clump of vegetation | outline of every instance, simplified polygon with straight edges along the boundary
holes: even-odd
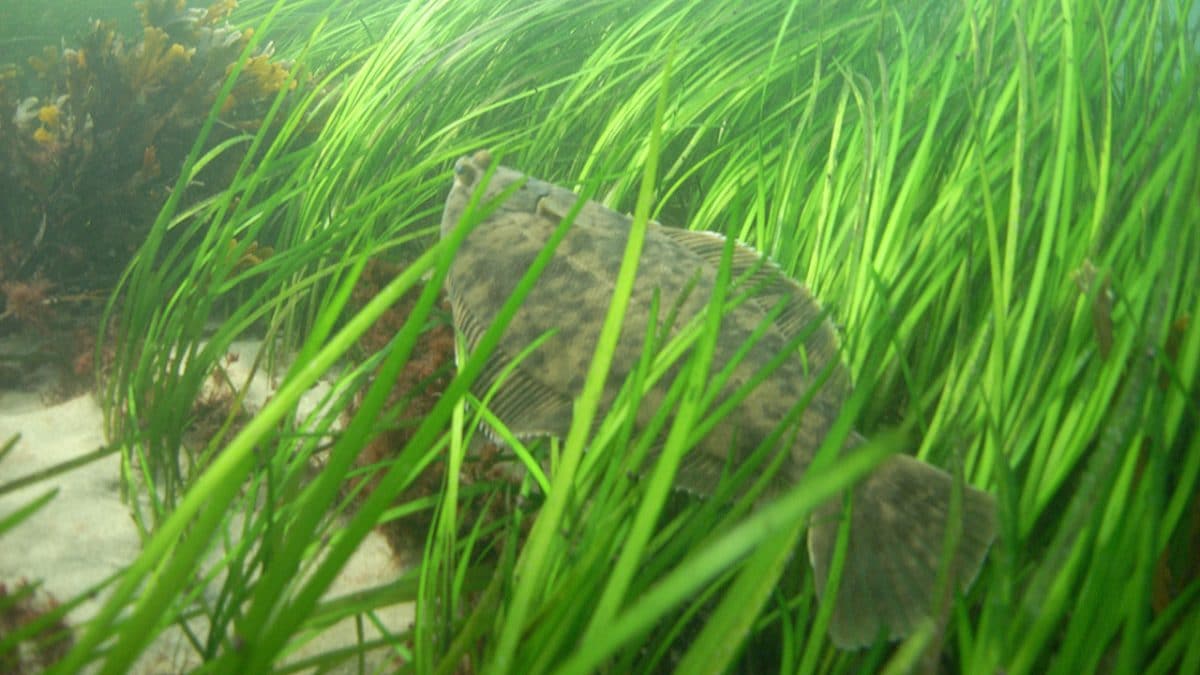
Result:
[[[97,20],[68,47],[48,47],[30,59],[24,71],[16,67],[0,69],[0,165],[0,242],[0,296],[0,333],[23,325],[46,330],[48,300],[78,302],[104,297],[140,245],[176,182],[186,156],[226,82],[251,42],[253,30],[238,30],[227,20],[236,2],[221,0],[204,9],[190,8],[184,0],[144,0],[138,4],[143,34],[135,40],[122,35],[113,24]],[[240,76],[220,105],[208,149],[229,142],[260,126],[272,98],[283,88],[296,87],[287,62],[275,57],[269,44],[246,53]],[[241,160],[240,152],[221,152],[187,186],[189,203],[223,189]]]
[[[439,296],[436,316],[419,336],[412,356],[397,375],[386,404],[387,420],[354,461],[359,470],[344,486],[359,504],[375,489],[382,471],[407,444],[423,418],[433,410],[453,375],[454,361],[454,332],[449,319],[449,308],[444,298]],[[412,557],[419,554],[435,518],[436,498],[446,481],[446,457],[439,455],[432,458],[408,488],[394,500],[396,505],[421,504],[421,508],[409,509],[381,524],[379,529],[401,561],[415,562]],[[361,339],[355,352],[358,359],[366,359],[384,349],[407,321],[418,299],[416,292],[407,294],[379,318]],[[487,483],[501,483],[507,476],[499,469],[500,457],[506,452],[494,443],[480,437],[477,452],[464,461],[461,479],[466,486]],[[375,259],[367,265],[351,299],[354,307],[364,307],[403,268]],[[476,516],[487,513],[498,518],[489,508],[498,508],[503,500],[471,500],[467,498],[461,508],[470,508]],[[347,412],[348,416],[353,414],[363,399],[359,394]],[[475,518],[464,518],[463,523],[475,523]]]
[[[22,581],[11,588],[5,582],[0,582],[0,672],[12,675],[41,673],[60,660],[74,644],[73,633],[64,621],[62,608],[54,598],[38,590],[35,586]]]
[[[51,311],[48,293],[52,285],[44,279],[36,279],[31,281],[7,281],[0,283],[0,293],[3,293],[5,300],[5,310],[0,316],[0,321],[10,318],[23,323],[43,332],[47,329],[47,323]]]

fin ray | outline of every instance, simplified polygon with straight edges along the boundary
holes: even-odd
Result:
[[[944,471],[902,454],[889,458],[855,489],[849,546],[830,628],[831,637],[840,648],[856,648],[870,645],[880,635],[893,640],[909,635],[934,608],[942,547],[946,531],[953,478]],[[992,496],[965,484],[963,488],[962,531],[951,572],[955,590],[964,590],[974,581],[995,535],[995,504]],[[833,501],[814,514],[808,539],[810,557],[819,594],[823,592],[830,568],[841,512],[840,500]]]

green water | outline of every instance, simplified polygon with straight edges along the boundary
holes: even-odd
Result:
[[[0,225],[14,222],[12,239],[74,253],[70,227],[104,242],[152,231],[120,290],[127,301],[112,312],[114,364],[98,394],[131,466],[164,466],[128,479],[128,489],[168,495],[159,502],[130,501],[149,531],[145,553],[71,655],[75,665],[108,658],[109,672],[124,672],[184,604],[179,582],[229,578],[226,602],[197,609],[219,626],[237,626],[236,640],[204,648],[215,672],[262,672],[325,618],[415,601],[423,624],[395,641],[428,667],[460,643],[472,663],[520,673],[612,663],[611,672],[638,672],[671,646],[693,663],[728,663],[752,626],[774,646],[752,653],[794,672],[907,671],[919,658],[909,646],[864,653],[835,651],[827,638],[803,548],[770,550],[816,503],[829,482],[798,485],[779,518],[689,504],[697,512],[651,550],[620,545],[627,532],[649,536],[663,495],[594,459],[627,457],[619,433],[563,443],[575,466],[600,467],[562,483],[584,497],[542,506],[537,539],[512,536],[499,563],[479,563],[472,552],[493,543],[472,531],[467,499],[489,500],[505,487],[458,485],[428,499],[401,492],[426,456],[461,452],[444,427],[473,431],[468,421],[447,422],[467,383],[420,411],[400,405],[403,422],[421,433],[387,460],[388,477],[369,506],[342,506],[336,490],[358,470],[348,460],[396,419],[355,403],[322,414],[330,427],[363,409],[361,423],[334,439],[339,463],[324,464],[313,489],[297,487],[322,436],[282,426],[318,375],[356,393],[368,385],[351,367],[371,358],[421,373],[419,335],[439,317],[432,292],[398,321],[386,306],[421,286],[451,255],[429,250],[456,157],[489,146],[505,164],[564,186],[586,185],[608,206],[741,239],[772,255],[788,275],[808,284],[836,321],[859,393],[853,426],[887,451],[890,442],[998,497],[1002,532],[969,594],[955,599],[946,639],[928,647],[948,672],[1200,672],[1200,617],[1194,538],[1200,469],[1196,392],[1200,390],[1200,232],[1197,94],[1199,1],[967,0],[808,0],[797,2],[494,0],[490,3],[289,0],[252,48],[305,73],[336,75],[256,99],[248,68],[231,113],[215,98],[236,54],[187,80],[207,87],[180,119],[177,90],[148,85],[84,104],[93,106],[97,164],[45,161],[69,156],[47,139],[52,122],[27,122],[18,140],[30,179],[0,197]],[[181,474],[179,427],[231,344],[269,321],[314,364],[286,375],[268,410],[211,443],[192,474]],[[393,512],[417,513],[436,497],[444,510],[421,568],[432,582],[399,598],[368,593],[358,608],[315,600],[368,530]],[[46,45],[71,47],[91,16],[119,19],[130,46],[142,35],[131,0],[66,4],[0,0],[0,64],[20,62]],[[342,304],[364,260],[399,258],[402,246],[417,250],[399,271],[360,284],[371,305]],[[239,30],[258,25],[274,0],[245,0],[229,22]],[[685,608],[705,611],[703,640],[672,640],[698,626],[670,625]],[[212,552],[235,528],[262,537],[262,546]],[[283,497],[272,513],[240,485],[248,479]],[[364,355],[356,340],[376,324],[387,346]],[[474,602],[492,578],[503,597],[494,606]],[[518,555],[558,574],[515,573]],[[725,579],[746,593],[705,599]],[[514,512],[500,526],[521,533],[527,515]],[[113,130],[157,131],[116,144]],[[210,136],[187,154],[212,108]],[[850,483],[851,469],[836,465],[823,474]],[[57,268],[73,283],[81,264]],[[67,200],[54,188],[86,187]]]
[[[3,0],[0,4],[0,62],[11,62],[39,52],[46,45],[59,45],[64,38],[69,44],[75,36],[86,30],[89,19],[101,19],[115,22],[126,35],[137,35],[139,24],[137,13],[132,2],[125,0],[80,0],[76,2],[31,2],[20,0]]]

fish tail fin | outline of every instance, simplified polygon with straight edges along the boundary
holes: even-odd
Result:
[[[842,648],[858,648],[872,644],[880,635],[894,640],[910,635],[924,618],[932,615],[943,604],[938,601],[939,581],[948,525],[959,534],[952,565],[948,569],[954,590],[966,590],[976,578],[996,530],[996,506],[992,495],[963,484],[961,518],[950,519],[951,501],[955,478],[943,471],[906,455],[891,456],[854,490],[848,548],[829,631],[834,643]],[[823,506],[813,517],[808,534],[808,546],[818,594],[823,593],[831,565],[842,513],[842,499]]]

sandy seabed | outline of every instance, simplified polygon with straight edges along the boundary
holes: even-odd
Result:
[[[91,589],[133,562],[142,547],[128,506],[120,496],[120,455],[115,453],[0,497],[0,520],[47,492],[57,491],[52,500],[24,522],[0,537],[0,581],[11,588],[21,582],[40,583],[43,592],[63,603]],[[0,391],[0,443],[20,433],[18,444],[0,462],[0,485],[93,452],[105,445],[102,412],[91,393],[49,404],[49,382],[19,391]],[[382,536],[372,533],[360,546],[326,595],[331,598],[384,584],[396,579],[402,570]],[[142,657],[133,673],[183,673],[200,664],[178,627],[163,632]],[[289,656],[292,661],[357,642],[361,626],[365,640],[379,636],[369,621],[358,625],[351,618],[333,626]],[[411,605],[397,605],[376,613],[392,633],[405,630],[412,622]],[[79,627],[98,611],[108,594],[102,593],[81,603],[68,614],[68,624]],[[230,349],[240,357],[229,368],[243,368],[243,373],[230,373],[234,382],[245,381],[244,364],[253,363],[258,343],[242,342]],[[246,406],[253,412],[271,392],[271,386],[261,374],[252,380]],[[313,392],[309,400],[318,400],[321,392]]]

